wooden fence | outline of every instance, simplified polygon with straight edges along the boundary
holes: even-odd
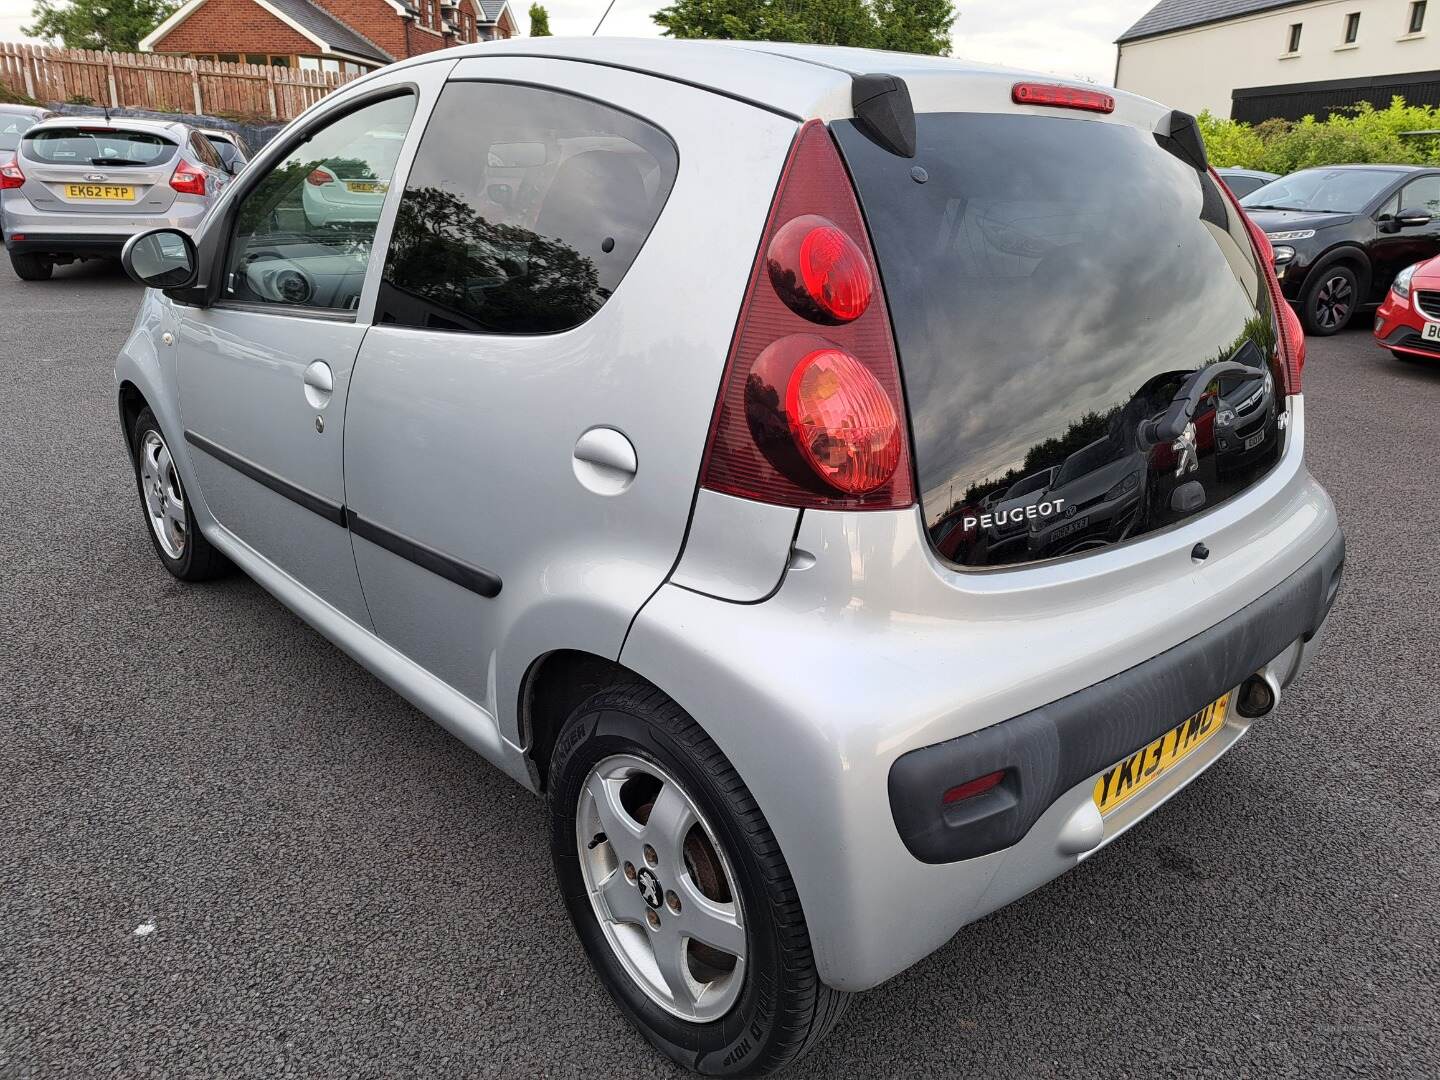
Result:
[[[256,65],[197,60],[165,55],[72,49],[0,42],[0,83],[44,103],[79,103],[112,107],[288,121],[354,76]]]

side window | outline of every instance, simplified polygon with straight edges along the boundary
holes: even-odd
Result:
[[[204,164],[215,169],[223,169],[223,162],[218,153],[208,139],[197,132],[192,132],[189,140],[192,153]]]
[[[315,132],[266,172],[240,202],[226,261],[223,295],[228,300],[330,310],[352,310],[357,304],[369,261],[378,220],[415,107],[414,95],[402,94],[354,110]]]
[[[377,322],[445,330],[518,335],[559,332],[582,324],[605,303],[633,263],[663,207],[677,174],[678,158],[673,142],[659,129],[627,113],[561,92],[514,84],[458,82],[445,87],[423,137],[400,204],[381,283]]]
[[[1400,199],[1402,209],[1426,209],[1434,216],[1440,219],[1440,176],[1433,175],[1420,178],[1406,185]]]

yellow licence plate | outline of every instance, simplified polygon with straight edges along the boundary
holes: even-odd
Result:
[[[359,193],[382,193],[388,191],[388,185],[382,182],[367,182],[347,181],[347,188],[350,192]]]
[[[1097,780],[1093,795],[1094,802],[1102,814],[1108,813],[1143,791],[1216,734],[1223,726],[1230,697],[1228,693],[1167,732],[1147,746],[1131,755],[1108,770]]]
[[[75,184],[65,184],[65,195],[69,199],[124,201],[133,201],[135,197],[135,189],[129,185]]]

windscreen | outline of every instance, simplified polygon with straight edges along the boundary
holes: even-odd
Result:
[[[1252,209],[1297,210],[1338,213],[1359,213],[1395,181],[1398,174],[1384,170],[1342,169],[1305,170],[1274,181],[1242,198],[1243,205]]]
[[[965,567],[988,567],[1077,555],[1158,531],[1234,496],[1274,465],[1281,449],[1283,404],[1272,304],[1245,225],[1213,179],[1173,153],[1151,132],[1116,123],[1023,114],[938,113],[917,115],[918,154],[902,159],[872,142],[849,120],[831,125],[857,187],[875,247],[897,339],[926,526],[939,554]],[[1193,422],[1175,438],[1156,441],[1154,422],[1188,389],[1198,400]],[[1197,375],[1221,361],[1232,364],[1213,378]]]
[[[25,140],[25,156],[44,163],[116,167],[156,165],[167,161],[176,150],[176,144],[154,133],[120,129],[48,128],[29,135]]]

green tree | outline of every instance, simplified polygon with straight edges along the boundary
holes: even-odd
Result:
[[[873,6],[879,26],[878,47],[888,50],[948,56],[951,48],[950,33],[958,14],[950,0],[874,0]]]
[[[59,40],[65,47],[135,51],[139,42],[179,6],[178,0],[34,0],[34,22],[21,30],[27,35],[52,41]]]
[[[950,0],[678,0],[651,16],[667,36],[678,38],[705,38],[785,41],[878,48],[945,55],[950,51],[949,33],[957,14]]]
[[[548,13],[545,7],[538,3],[532,3],[529,9],[529,37],[552,36],[548,20]]]

